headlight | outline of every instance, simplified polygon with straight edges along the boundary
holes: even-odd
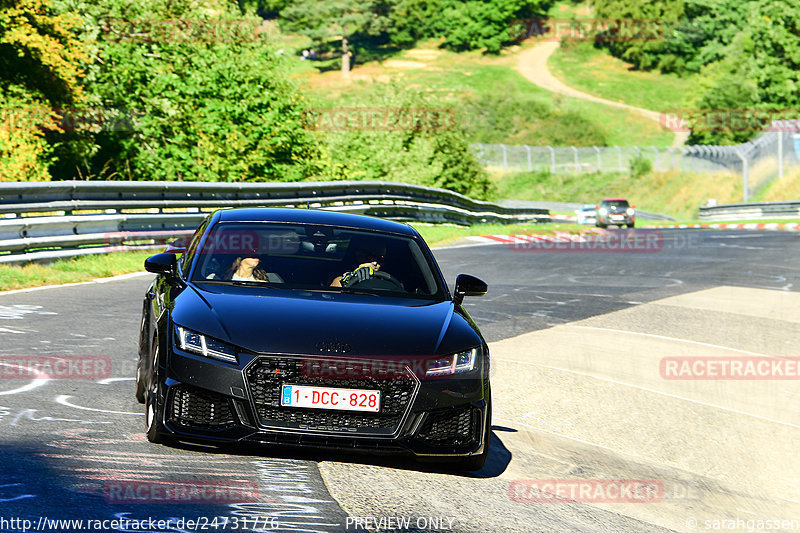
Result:
[[[633,216],[634,216],[635,211],[634,209],[629,207],[626,212],[627,212],[627,215],[632,217]]]
[[[474,370],[479,348],[474,348],[471,350],[455,354],[445,357],[429,361],[427,365],[426,376],[435,376],[450,375]]]
[[[605,216],[608,212],[609,211],[605,208],[600,208],[598,212],[599,212],[600,215]]]
[[[196,353],[208,357],[214,358],[233,363],[238,363],[235,348],[229,344],[190,330],[177,326],[176,329],[177,340],[179,345],[182,350]]]

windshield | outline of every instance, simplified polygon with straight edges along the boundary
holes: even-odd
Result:
[[[203,283],[246,285],[272,288],[385,294],[395,296],[432,299],[445,299],[442,284],[416,240],[412,238],[383,233],[370,232],[315,225],[238,222],[221,222],[212,228],[196,255],[192,281]]]
[[[629,207],[629,205],[628,201],[624,200],[613,200],[611,201],[606,201],[602,202],[602,206],[607,207],[621,207],[625,208]]]

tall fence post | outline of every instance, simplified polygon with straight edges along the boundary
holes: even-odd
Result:
[[[600,148],[596,146],[592,147],[595,149],[597,157],[597,173],[602,172],[602,161]]]
[[[508,170],[508,163],[507,148],[505,144],[501,144],[503,157],[503,166],[504,170]]]
[[[532,155],[530,146],[526,144],[525,147],[527,154],[528,166],[528,170],[530,173],[533,169],[532,160]]]
[[[550,150],[551,158],[551,173],[555,175],[556,169],[556,164],[555,151],[553,147],[549,146],[546,147]]]
[[[573,146],[571,147],[574,153],[574,173],[578,174],[579,170],[579,163],[578,152],[577,147]]]
[[[777,134],[778,136],[778,171],[779,179],[782,179],[784,175],[783,156],[783,127],[779,126]],[[783,124],[780,121],[779,124]]]
[[[749,201],[749,176],[748,161],[746,157],[740,151],[736,151],[736,155],[741,159],[742,165],[743,193],[743,202],[746,203]]]
[[[658,170],[659,151],[658,150],[656,146],[651,146],[655,153],[655,157],[653,167],[654,170]]]
[[[622,151],[620,147],[618,146],[614,146],[617,150],[618,154],[618,168],[619,172],[623,172],[624,171],[622,157]]]

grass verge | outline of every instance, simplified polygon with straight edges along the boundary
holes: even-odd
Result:
[[[0,291],[5,291],[25,288],[90,281],[94,279],[142,271],[144,260],[157,251],[138,251],[136,252],[122,252],[62,259],[47,264],[31,263],[24,265],[0,265]]]
[[[554,75],[570,86],[587,93],[610,100],[659,112],[671,109],[678,109],[685,105],[685,98],[693,93],[694,81],[690,78],[681,78],[675,75],[631,70],[631,66],[623,61],[593,47],[592,43],[584,42],[563,43],[549,59],[548,63]]]

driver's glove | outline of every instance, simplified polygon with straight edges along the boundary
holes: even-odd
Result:
[[[370,266],[362,266],[351,272],[348,272],[342,275],[341,284],[344,287],[349,287],[353,285],[364,281],[373,277],[375,272],[374,268]]]

